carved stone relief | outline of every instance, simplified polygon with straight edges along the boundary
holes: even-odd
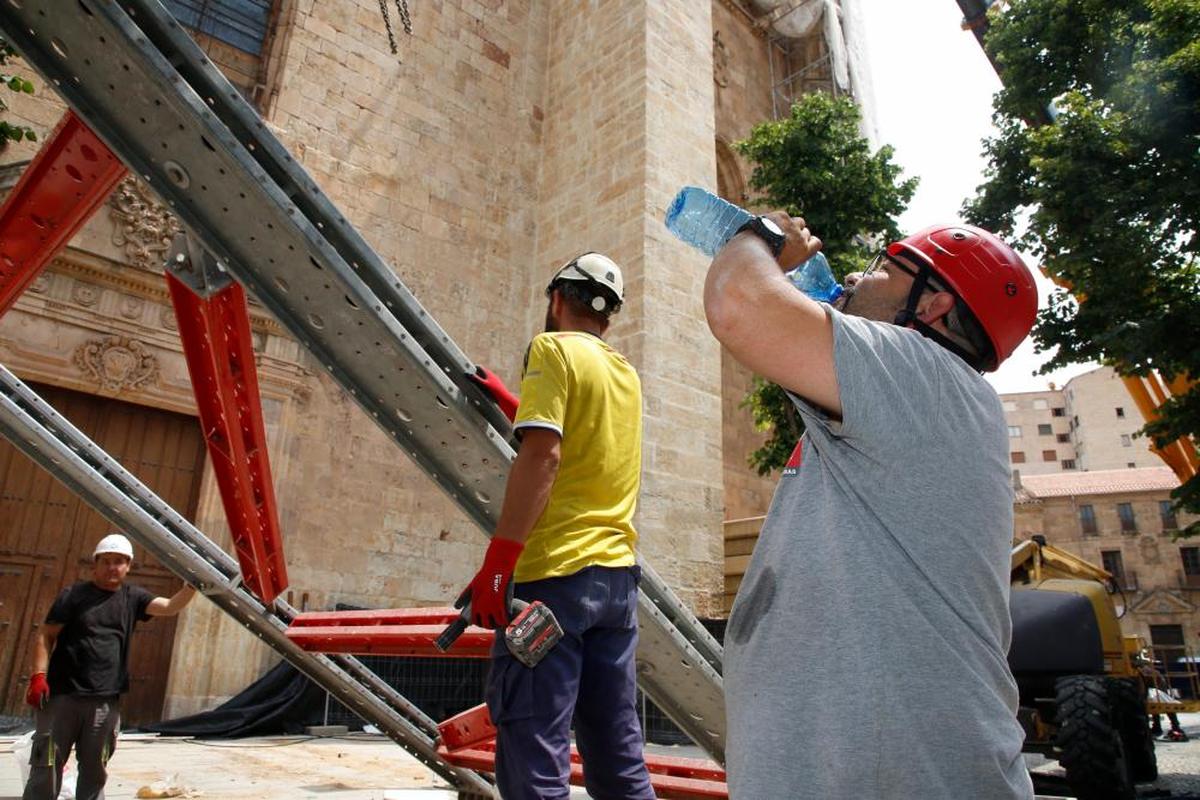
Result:
[[[73,301],[84,307],[90,307],[96,304],[100,298],[101,290],[99,286],[81,281],[75,281],[72,287],[72,297]]]
[[[74,362],[79,369],[109,391],[116,391],[137,388],[154,381],[160,368],[156,357],[143,343],[125,337],[113,336],[105,339],[88,341],[78,347],[74,354]]]
[[[1138,546],[1142,560],[1147,564],[1154,565],[1160,563],[1161,557],[1157,540],[1152,536],[1143,536],[1139,541]]]
[[[181,229],[177,218],[159,203],[141,181],[129,175],[120,183],[109,199],[111,213],[115,226],[112,242],[117,246],[123,248],[130,264],[141,269],[159,273],[163,272],[163,264],[172,239]]]
[[[51,284],[51,277],[43,271],[37,277],[29,286],[28,291],[38,294],[46,293],[49,289]]]
[[[727,46],[721,39],[720,31],[715,31],[713,35],[713,70],[714,82],[721,88],[727,87],[729,82],[729,51]]]
[[[122,295],[119,304],[119,313],[124,317],[128,319],[135,320],[140,318],[146,305],[145,299],[134,295]]]

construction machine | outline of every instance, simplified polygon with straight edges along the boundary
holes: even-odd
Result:
[[[1039,753],[1058,761],[1074,794],[1081,800],[1133,800],[1135,784],[1154,781],[1159,774],[1148,715],[1200,710],[1194,670],[1188,675],[1193,682],[1181,691],[1179,675],[1154,668],[1157,660],[1140,636],[1124,635],[1119,622],[1125,608],[1114,599],[1120,592],[1112,574],[1070,553],[1048,545],[1040,535],[1014,545],[1011,563],[1013,637],[1008,659],[1020,692],[1019,719],[1026,735],[1025,751]]]

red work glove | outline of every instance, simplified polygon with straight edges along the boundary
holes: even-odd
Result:
[[[25,700],[27,704],[36,709],[43,708],[50,695],[50,691],[46,677],[46,673],[42,672],[38,672],[31,676]]]
[[[508,625],[508,590],[516,564],[524,547],[524,543],[493,537],[486,552],[483,564],[467,588],[455,602],[455,608],[461,608],[469,601],[471,605],[471,622],[475,625],[491,629],[501,629]]]
[[[468,377],[481,387],[496,402],[500,409],[510,421],[514,421],[519,402],[519,398],[508,389],[497,375],[483,366],[477,365],[475,373],[468,373]]]

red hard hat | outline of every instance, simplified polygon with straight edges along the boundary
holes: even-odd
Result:
[[[990,372],[1008,358],[1029,333],[1036,319],[1038,296],[1032,273],[1014,250],[992,233],[971,225],[934,225],[887,246],[889,257],[906,256],[918,267],[925,266],[966,304],[987,334],[995,351],[995,362],[985,368]]]

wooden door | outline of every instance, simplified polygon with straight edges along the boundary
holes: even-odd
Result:
[[[91,549],[113,526],[7,442],[0,439],[0,604],[0,637],[4,655],[0,655],[0,677],[11,690],[3,697],[3,713],[22,714],[23,690],[28,675],[30,643],[56,594],[73,581],[91,579]],[[203,443],[198,424],[193,417],[56,388],[33,387],[62,414],[185,517],[194,519],[204,461]],[[159,618],[139,625],[133,640],[129,668],[132,688],[122,704],[123,721],[131,726],[160,718],[175,631],[174,618]],[[129,579],[157,595],[170,595],[182,583],[137,545]]]

